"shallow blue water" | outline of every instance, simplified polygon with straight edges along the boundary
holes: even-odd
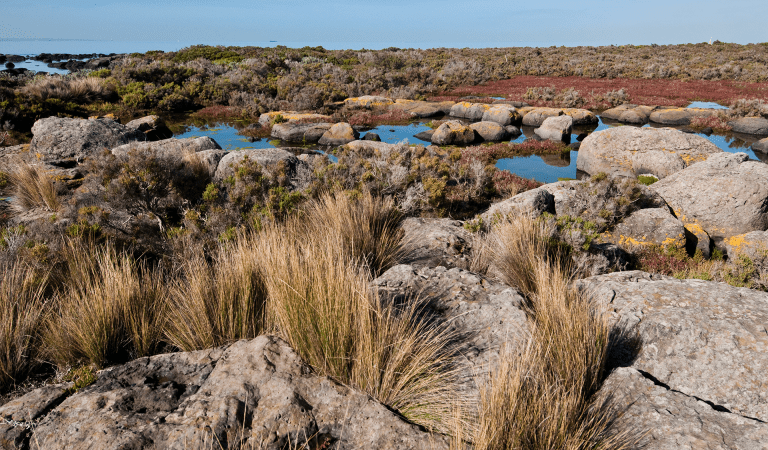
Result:
[[[389,125],[384,125],[378,126],[368,131],[360,132],[361,139],[366,133],[371,132],[378,134],[382,142],[390,143],[393,144],[403,142],[403,141],[408,144],[423,144],[428,145],[429,143],[415,138],[414,135],[424,131],[430,130],[431,129],[420,122],[415,122],[408,125],[399,125],[395,126]]]
[[[216,123],[218,124],[196,126],[192,125],[184,127],[185,129],[180,132],[174,133],[174,137],[179,139],[183,138],[208,136],[215,140],[223,149],[228,150],[249,149],[258,148],[276,148],[268,139],[260,139],[253,142],[249,142],[249,138],[237,134],[237,130],[233,125],[224,123]]]
[[[31,71],[38,72],[46,72],[50,74],[67,74],[70,72],[68,70],[49,67],[48,68],[47,63],[42,62],[33,60],[28,60],[23,62],[17,62],[13,63],[16,69],[24,68]]]
[[[722,109],[728,109],[728,107],[726,107],[714,102],[700,102],[696,101],[698,102],[692,102],[686,107],[693,108],[701,108]]]

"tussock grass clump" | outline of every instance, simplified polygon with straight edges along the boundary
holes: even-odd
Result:
[[[9,191],[14,197],[13,207],[17,212],[21,212],[35,208],[43,208],[51,211],[55,211],[61,206],[57,191],[50,177],[40,167],[34,166],[22,161],[15,161],[12,165],[8,164],[2,169],[7,177],[7,185],[4,190]]]
[[[42,101],[49,99],[58,99],[62,101],[72,101],[80,103],[91,102],[108,99],[113,95],[114,91],[99,77],[88,77],[71,79],[55,77],[43,77],[36,78],[24,86],[21,90],[24,94],[35,99]]]
[[[158,350],[165,319],[167,302],[162,273],[135,261],[127,254],[118,252],[111,243],[98,248],[70,241],[65,251],[69,278],[67,284],[59,294],[54,312],[49,319],[45,341],[54,361],[62,365],[81,362],[85,360],[98,367],[152,354]]]
[[[40,346],[39,338],[44,318],[44,295],[47,281],[45,277],[40,278],[33,268],[17,264],[10,267],[4,267],[0,279],[0,391],[5,391],[15,383],[22,381],[37,366]]]
[[[215,347],[241,339],[254,338],[262,332],[265,297],[266,293],[261,278],[257,242],[252,236],[242,234],[231,244],[224,244],[217,251],[212,262],[208,262],[202,252],[195,255],[184,264],[182,276],[175,281],[171,290],[171,303],[167,333],[168,342],[185,351]]]

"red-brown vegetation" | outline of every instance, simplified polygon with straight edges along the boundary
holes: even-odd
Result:
[[[500,159],[520,156],[524,156],[548,154],[559,154],[568,150],[563,144],[550,141],[542,141],[528,140],[522,143],[498,143],[490,145],[474,146],[465,148],[461,150],[461,164],[468,164],[474,161],[479,161],[485,164],[493,164]]]

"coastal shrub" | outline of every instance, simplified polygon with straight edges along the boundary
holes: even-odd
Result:
[[[22,381],[39,366],[41,354],[41,345],[40,341],[46,306],[45,293],[48,280],[37,272],[34,267],[21,263],[17,263],[10,265],[5,265],[0,276],[0,391],[6,391]]]
[[[188,62],[200,58],[209,60],[216,64],[224,64],[242,62],[245,58],[236,52],[219,47],[206,46],[202,45],[198,45],[187,48],[175,53],[173,57],[173,61],[181,63]]]
[[[717,133],[724,133],[732,131],[732,127],[727,122],[732,119],[724,113],[716,114],[706,117],[695,117],[691,119],[689,126],[694,129],[701,130],[706,128],[710,128]]]
[[[66,102],[88,103],[113,99],[114,93],[113,87],[105,82],[99,76],[70,78],[50,77],[37,77],[27,84],[21,90],[22,94],[39,101],[54,99]]]

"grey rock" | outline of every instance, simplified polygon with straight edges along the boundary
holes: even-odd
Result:
[[[327,123],[306,123],[286,122],[273,125],[271,132],[271,137],[288,142],[317,143],[326,131],[331,128],[331,124]]]
[[[621,413],[613,427],[618,430],[631,430],[634,437],[639,438],[638,447],[649,450],[768,450],[768,424],[730,413],[717,410],[703,401],[657,384],[637,370],[630,368],[618,368],[608,377],[601,390],[602,395],[611,395],[612,406]]]
[[[491,107],[491,105],[482,103],[459,102],[453,105],[450,110],[450,115],[454,117],[463,118],[475,121],[482,120],[483,116]]]
[[[632,110],[630,111],[625,111],[619,116],[618,121],[625,123],[636,125],[640,125],[646,123],[648,120],[648,116],[637,110]]]
[[[522,124],[526,126],[537,127],[541,126],[547,118],[560,116],[564,114],[563,109],[554,108],[538,107],[525,111],[522,121]]]
[[[484,213],[481,216],[483,223],[488,225],[492,223],[497,215],[518,214],[530,214],[538,216],[545,212],[555,214],[555,197],[545,189],[539,188],[529,190],[502,201],[495,203]]]
[[[642,341],[640,353],[621,364],[647,373],[670,388],[689,396],[696,397],[733,413],[766,421],[768,417],[768,379],[764,376],[768,368],[768,334],[765,330],[768,319],[768,294],[744,288],[737,288],[721,283],[698,280],[683,280],[637,271],[630,271],[598,276],[578,281],[576,285],[592,294],[594,299],[608,308],[613,321],[619,328],[636,332]]]
[[[362,137],[362,139],[360,140],[381,142],[381,138],[380,137],[377,133],[372,132],[368,132]]]
[[[742,257],[748,258],[761,275],[768,273],[768,232],[764,231],[756,231],[745,234],[729,237],[724,240],[724,245],[726,249],[729,261],[737,261]]]
[[[650,173],[661,179],[696,162],[704,160],[713,154],[722,153],[722,150],[703,137],[687,134],[673,129],[639,128],[626,126],[613,128],[592,133],[582,141],[577,162],[577,168],[590,174],[602,172],[629,177]]]
[[[372,151],[385,158],[389,156],[391,152],[400,148],[400,144],[394,144],[383,142],[361,140],[357,140],[345,144],[343,147],[357,152]]]
[[[501,99],[497,99],[491,104],[496,105],[508,105],[516,107],[514,108],[520,108],[527,107],[531,106],[528,103],[519,101],[514,101]]]
[[[755,143],[751,146],[751,149],[756,152],[767,153],[768,153],[768,138],[764,138]]]
[[[685,228],[682,222],[671,214],[668,208],[649,208],[636,211],[631,214],[620,223],[609,233],[603,234],[604,238],[613,242],[629,252],[651,245],[661,246],[666,248],[685,249],[686,245],[686,237]]]
[[[698,117],[708,117],[717,113],[717,110],[705,108],[669,108],[656,110],[650,113],[649,118],[651,122],[674,126],[689,125],[692,119]]]
[[[126,156],[132,151],[144,152],[148,152],[160,158],[167,157],[179,157],[207,150],[222,150],[217,142],[208,136],[202,136],[202,137],[178,139],[174,138],[151,142],[139,142],[127,144],[116,147],[111,150],[112,154],[119,157]]]
[[[523,135],[522,134],[521,130],[517,127],[512,125],[506,125],[505,128],[510,137],[515,138],[521,135]]]
[[[193,156],[199,160],[208,170],[209,175],[213,178],[218,168],[219,164],[221,160],[228,152],[223,150],[205,150],[196,152]]]
[[[579,108],[564,108],[563,111],[564,115],[569,115],[572,119],[572,126],[584,126],[597,125],[599,121],[598,117],[592,112],[588,110]]]
[[[629,266],[631,258],[622,248],[610,243],[604,243],[594,244],[593,242],[588,251],[578,251],[573,253],[572,257],[574,264],[574,272],[577,278],[584,278],[624,270]]]
[[[342,145],[358,139],[360,134],[350,126],[352,125],[342,122],[341,123],[337,123],[330,127],[321,137],[318,142],[321,145]]]
[[[406,219],[401,226],[405,233],[403,238],[410,250],[402,262],[417,267],[430,267],[443,266],[447,268],[458,267],[464,269],[469,269],[469,255],[471,251],[473,238],[472,234],[465,230],[461,221],[449,219],[412,217]]]
[[[30,423],[37,420],[65,400],[73,383],[64,383],[45,386],[32,391],[3,405],[0,409],[0,418],[11,421]]]
[[[572,131],[573,123],[573,118],[568,115],[561,115],[563,116],[550,117],[546,118],[540,127],[534,130],[535,134],[543,139],[561,142],[570,141],[570,135]]]
[[[497,123],[503,126],[507,126],[515,124],[519,124],[521,120],[521,116],[514,106],[501,104],[503,105],[494,105],[492,106],[484,112],[481,118],[482,121],[489,121]]]
[[[768,135],[768,119],[761,117],[743,117],[727,123],[733,128],[733,132],[754,135]]]
[[[131,142],[147,140],[145,134],[138,130],[129,128],[114,121],[106,118],[96,119],[77,119],[49,117],[35,122],[32,128],[33,138],[30,145],[30,154],[39,154],[42,161],[49,161],[73,158],[79,160],[92,156],[97,156],[102,152]]]
[[[156,115],[152,115],[132,120],[126,124],[126,127],[143,132],[148,140],[153,141],[171,138],[173,135],[172,131],[168,128],[160,117]]]
[[[589,188],[591,182],[578,180],[568,180],[543,185],[538,189],[543,189],[552,194],[554,201],[554,214],[558,216],[568,215],[575,218],[583,215],[598,199],[602,200],[606,200],[611,194],[607,192],[600,192]],[[639,209],[646,208],[657,208],[666,206],[666,204],[660,196],[643,185],[636,185],[636,188],[640,190],[640,196],[636,201],[636,205]]]
[[[505,127],[495,122],[489,121],[481,121],[469,125],[470,128],[485,141],[501,141],[509,138],[509,135]]]
[[[440,125],[433,134],[431,140],[432,143],[438,145],[468,145],[475,141],[475,133],[473,129],[468,126],[464,125],[457,121],[447,121]]]
[[[712,156],[707,160],[693,165],[651,185],[650,189],[658,193],[672,208],[676,216],[681,219],[687,228],[702,228],[718,244],[724,238],[753,231],[762,231],[768,229],[768,165],[757,161],[750,161],[745,153],[720,153]]]
[[[426,130],[421,132],[414,135],[415,138],[425,141],[430,142],[435,131],[433,130]]]
[[[395,103],[389,106],[389,110],[396,109],[404,111],[417,118],[427,118],[446,113],[448,112],[453,104],[453,102],[430,102],[406,100],[397,99]]]
[[[327,378],[313,374],[286,342],[271,336],[262,336],[249,341],[240,341],[226,347],[187,353],[165,354],[139,360],[99,372],[96,383],[69,397],[41,420],[31,440],[41,448],[52,449],[76,448],[85,449],[163,448],[172,449],[246,448],[280,449],[316,437],[320,446],[325,441],[343,449],[364,448],[387,449],[412,448],[447,448],[447,439],[430,435],[404,420],[368,396]]]
[[[638,105],[630,104],[623,104],[616,107],[607,109],[601,113],[601,117],[606,118],[612,120],[618,120],[624,112],[631,111],[635,109]]]
[[[294,154],[282,149],[245,149],[247,150],[229,151],[219,162],[214,178],[214,180],[218,181],[234,175],[234,167],[246,158],[259,164],[267,173],[278,170],[284,171],[290,182],[291,188],[301,190],[310,182],[311,174],[311,170],[305,162],[299,160]]]

